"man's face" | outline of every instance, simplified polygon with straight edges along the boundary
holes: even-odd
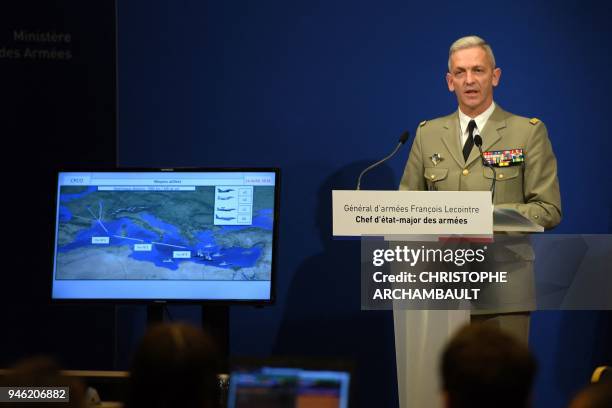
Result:
[[[447,73],[446,78],[449,90],[456,94],[461,111],[467,115],[474,117],[485,111],[491,105],[493,98],[493,87],[498,86],[501,71],[498,67],[494,69],[491,61],[482,47],[478,46],[459,50],[452,54],[451,61],[450,73]]]

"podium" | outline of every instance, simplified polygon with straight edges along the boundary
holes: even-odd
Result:
[[[512,209],[494,209],[491,203],[491,194],[487,191],[466,191],[462,192],[440,191],[427,192],[415,191],[360,191],[334,190],[332,194],[333,218],[333,236],[338,237],[361,237],[382,236],[386,241],[436,239],[441,235],[493,237],[493,231],[532,232],[542,231],[543,228]],[[401,310],[394,308],[394,333],[400,408],[441,407],[441,385],[439,379],[439,360],[446,343],[458,328],[470,321],[470,310]],[[460,214],[465,223],[444,225],[422,222],[424,217],[437,217],[446,211],[446,215]],[[401,219],[408,220],[413,219],[412,223],[400,223]],[[390,217],[387,210],[396,209]],[[431,210],[423,214],[423,207]],[[396,222],[388,222],[389,217]],[[414,220],[420,218],[420,223]]]

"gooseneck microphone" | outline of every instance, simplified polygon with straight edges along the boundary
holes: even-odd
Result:
[[[483,165],[491,169],[493,173],[493,176],[491,185],[490,189],[492,193],[492,202],[494,202],[495,186],[497,175],[496,176],[496,171],[493,165],[488,162],[485,158],[482,149],[482,140],[481,136],[478,134],[474,136],[474,143],[477,147],[480,153]]]
[[[361,180],[364,174],[385,162],[395,155],[402,145],[406,143],[410,136],[408,131],[404,131],[401,135],[399,139],[398,143],[392,153],[375,163],[371,165],[362,171],[358,178],[356,190],[360,190]]]

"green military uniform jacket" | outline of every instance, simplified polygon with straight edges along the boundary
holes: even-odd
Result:
[[[497,175],[494,202],[497,207],[511,207],[548,230],[559,224],[561,217],[560,193],[557,175],[557,164],[545,125],[537,119],[529,119],[511,114],[496,106],[481,132],[483,151],[499,151],[515,149],[523,149],[525,160],[523,164],[496,168]],[[475,145],[466,162],[463,157],[458,112],[444,117],[422,123],[418,127],[407,164],[400,185],[400,190],[421,190],[486,191],[490,189],[493,174],[492,170],[482,164],[479,151]],[[478,265],[479,270],[504,270],[508,272],[509,281],[502,286],[496,285],[482,286],[479,300],[472,304],[472,314],[507,313],[535,310],[535,291],[533,273],[534,254],[527,236],[520,234],[497,237],[494,246],[490,245],[490,255],[485,264]]]
[[[500,151],[520,148],[524,150],[525,160],[523,165],[496,168],[497,175],[494,202],[497,207],[511,207],[538,224],[549,229],[559,224],[561,217],[561,209],[559,185],[557,174],[557,162],[550,143],[545,125],[537,119],[529,119],[508,113],[497,105],[480,133],[483,140],[482,151]],[[426,190],[485,191],[490,189],[493,173],[491,169],[483,166],[478,149],[475,145],[468,159],[464,161],[460,139],[460,129],[458,112],[430,121],[420,122],[400,185],[400,190]],[[439,160],[435,160],[434,154],[439,155]]]

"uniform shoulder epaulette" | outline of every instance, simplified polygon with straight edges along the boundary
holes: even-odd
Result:
[[[423,120],[423,121],[419,123],[419,127],[423,127],[427,122],[427,120]]]
[[[539,123],[541,121],[537,118],[531,118],[529,121],[530,124],[535,125]]]

